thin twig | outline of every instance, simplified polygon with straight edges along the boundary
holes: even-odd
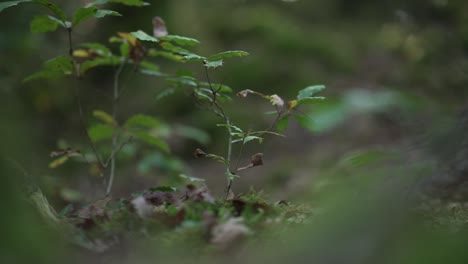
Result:
[[[102,175],[103,172],[101,168],[105,167],[103,162],[92,139],[91,138],[89,133],[87,129],[86,123],[85,123],[83,110],[80,93],[79,94],[79,89],[77,85],[75,85],[75,95],[79,112],[80,122],[84,133],[87,138],[89,143],[96,158],[100,166],[100,171]]]
[[[72,29],[73,28],[69,27],[67,29],[68,36],[69,46],[69,54],[72,58],[73,56],[73,50],[72,39],[71,32],[72,34]]]
[[[131,142],[133,140],[133,136],[130,136],[128,139],[121,143],[119,147],[115,150],[111,154],[108,159],[107,159],[105,164],[106,166],[107,167],[109,163],[112,159],[113,158],[122,150],[124,146]]]
[[[234,171],[238,171],[239,165],[240,165],[240,161],[243,151],[245,144],[245,140],[247,136],[250,133],[244,133],[243,135],[241,148],[240,148],[237,159],[236,164]]]
[[[205,65],[205,74],[211,91],[213,95],[212,102],[213,106],[220,112],[218,113],[225,121],[228,132],[228,147],[226,159],[227,166],[226,170],[226,174],[229,175],[233,174],[233,173],[230,168],[230,165],[232,153],[232,127],[230,120],[226,114],[225,114],[224,110],[219,104],[216,97],[217,91],[214,90],[209,76],[208,69]],[[226,197],[228,196],[231,190],[232,184],[232,180],[229,176],[228,178],[228,182],[226,190]],[[216,112],[213,108],[213,111],[216,115]]]
[[[123,60],[116,71],[114,76],[113,103],[113,107],[112,116],[114,121],[116,121],[118,112],[119,89],[119,81],[120,75],[122,72],[126,63],[126,60]],[[106,190],[106,196],[109,196],[112,188],[113,183],[115,176],[115,169],[116,165],[115,154],[117,147],[117,134],[114,130],[114,132],[112,136],[112,150],[110,160],[110,175],[108,183]]]

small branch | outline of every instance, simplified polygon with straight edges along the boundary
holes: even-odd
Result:
[[[100,166],[100,169],[101,175],[103,172],[101,168],[105,167],[103,162],[100,156],[94,143],[91,138],[87,129],[86,123],[85,123],[83,110],[80,93],[79,94],[79,89],[77,85],[75,85],[75,95],[79,112],[80,122],[83,129],[83,131],[88,141],[97,160]]]
[[[234,171],[238,171],[239,165],[240,165],[240,161],[244,147],[245,146],[244,142],[246,137],[247,137],[248,133],[244,133],[243,137],[241,142],[242,142],[241,148],[240,148],[237,159],[236,164]]]
[[[72,58],[73,56],[73,50],[72,39],[71,32],[72,34],[72,29],[73,28],[69,27],[67,29],[68,36],[69,46],[69,54]]]
[[[226,174],[235,174],[231,171],[230,167],[232,152],[232,127],[230,120],[224,111],[224,109],[218,104],[216,95],[218,91],[214,90],[210,79],[207,67],[205,65],[205,73],[210,89],[212,93],[213,97],[211,101],[214,106],[218,111],[214,109],[212,109],[213,112],[223,118],[225,121],[228,132],[228,147],[226,159],[227,166],[226,170]],[[233,180],[228,177],[228,179],[226,191],[226,196],[227,198],[231,190],[232,185],[232,181]]]
[[[107,167],[110,161],[122,150],[124,146],[131,142],[133,140],[133,136],[130,136],[126,141],[122,142],[118,148],[113,152],[111,154],[107,160],[106,159],[105,167]]]
[[[126,63],[126,60],[123,60],[116,71],[114,76],[113,103],[113,109],[112,114],[113,120],[117,119],[118,110],[119,90],[119,79],[122,72]],[[108,184],[106,190],[106,196],[109,196],[112,188],[113,183],[115,176],[115,169],[116,165],[115,154],[117,151],[117,134],[114,130],[112,138],[112,150],[110,158],[110,174]]]

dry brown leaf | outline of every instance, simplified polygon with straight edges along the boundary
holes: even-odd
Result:
[[[227,249],[247,236],[251,233],[250,229],[243,223],[244,219],[241,217],[237,217],[235,218],[231,218],[225,223],[219,224],[213,227],[211,234],[212,236],[211,242],[217,247],[222,250]]]
[[[164,21],[161,17],[157,16],[155,16],[152,21],[153,27],[153,36],[157,38],[158,37],[160,37],[168,35],[168,33],[166,25]]]

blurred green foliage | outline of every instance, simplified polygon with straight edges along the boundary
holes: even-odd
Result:
[[[170,33],[196,38],[203,44],[194,49],[199,54],[213,54],[225,50],[247,50],[252,55],[241,61],[230,61],[213,76],[215,81],[240,90],[248,89],[295,98],[298,89],[314,82],[327,84],[326,100],[311,106],[312,116],[296,120],[314,131],[313,136],[306,136],[297,131],[292,123],[286,133],[294,141],[289,149],[278,139],[266,147],[273,157],[279,152],[288,158],[278,162],[272,191],[311,203],[329,213],[314,216],[305,228],[289,235],[286,244],[275,240],[272,248],[267,247],[267,259],[273,262],[368,263],[466,263],[465,240],[467,214],[462,203],[454,209],[443,202],[420,215],[407,213],[419,204],[403,199],[415,183],[438,174],[438,169],[450,163],[462,136],[466,130],[451,132],[456,115],[468,97],[468,3],[462,0],[368,1],[325,0],[307,1],[256,0],[222,1],[217,0],[195,1],[158,1],[147,8],[112,6],[123,17],[111,16],[102,21],[92,20],[84,21],[75,33],[77,42],[108,43],[108,32],[133,32],[140,29],[150,32],[152,16],[164,17]],[[5,211],[2,221],[7,231],[1,247],[1,262],[53,262],[62,252],[60,239],[54,235],[24,201],[23,174],[16,164],[28,172],[59,210],[74,198],[89,201],[96,198],[89,195],[84,198],[74,195],[74,187],[85,193],[100,185],[100,179],[81,175],[94,175],[78,165],[69,164],[56,173],[48,168],[50,151],[75,143],[85,147],[78,128],[79,122],[72,89],[67,81],[59,80],[22,83],[22,79],[39,70],[45,60],[68,53],[66,32],[62,28],[46,35],[29,33],[29,22],[37,15],[49,15],[48,10],[26,5],[2,11],[0,18],[0,103],[3,109],[0,115],[2,206]],[[194,108],[190,99],[167,91],[168,96],[156,101],[168,84],[150,77],[140,76],[131,79],[122,107],[123,121],[137,113],[157,116],[178,125],[181,136],[192,135],[193,141],[177,137],[169,141],[176,155],[190,164],[192,149],[209,143],[216,151],[224,148],[212,146],[223,139],[221,129],[213,128],[211,116]],[[149,149],[140,154],[135,151],[138,145],[130,144],[122,150],[122,160],[139,159],[138,165],[125,165],[122,169],[127,177],[118,182],[119,193],[127,194],[148,183],[169,181],[169,174],[177,175],[187,166],[179,160],[166,158]],[[113,68],[89,72],[82,91],[87,110],[111,107],[107,97],[111,94]],[[231,103],[226,109],[245,126],[268,125],[272,120],[251,113],[250,108]],[[95,139],[103,139],[110,133],[88,113],[86,118],[95,125]],[[56,1],[69,15],[85,1]],[[284,194],[285,186],[297,178],[306,191]],[[168,244],[188,239],[178,233],[170,233]],[[257,185],[266,186],[270,177],[256,179],[254,174],[244,185],[257,180]],[[258,251],[247,255],[256,257],[251,262],[264,261],[265,253]],[[171,72],[179,70],[169,63],[161,60],[161,66]],[[204,73],[187,63],[184,68],[194,71],[198,78]],[[251,100],[251,107],[267,110],[267,106]],[[300,173],[307,175],[308,181],[300,182]],[[50,29],[33,27],[36,32]],[[212,167],[203,171],[210,175]]]

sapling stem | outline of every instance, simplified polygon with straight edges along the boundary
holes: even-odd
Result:
[[[218,91],[214,90],[214,89],[211,82],[208,71],[208,69],[205,65],[204,70],[205,68],[205,73],[211,92],[213,96],[211,100],[214,107],[219,110],[217,111],[213,109],[213,113],[220,115],[224,120],[226,124],[228,135],[228,146],[226,160],[227,164],[226,171],[227,178],[226,197],[228,196],[231,190],[232,184],[232,180],[229,175],[233,174],[230,168],[231,159],[232,153],[232,125],[229,119],[224,110],[219,104],[217,101],[217,95]]]
[[[118,113],[119,88],[119,81],[120,75],[127,61],[123,60],[116,71],[114,76],[113,95],[113,99],[112,103],[113,107],[112,114],[113,120],[116,121]],[[108,184],[106,190],[106,196],[109,196],[112,188],[113,183],[115,176],[115,171],[116,163],[115,154],[118,148],[117,143],[117,134],[115,130],[112,136],[112,148],[110,160],[110,174]]]

